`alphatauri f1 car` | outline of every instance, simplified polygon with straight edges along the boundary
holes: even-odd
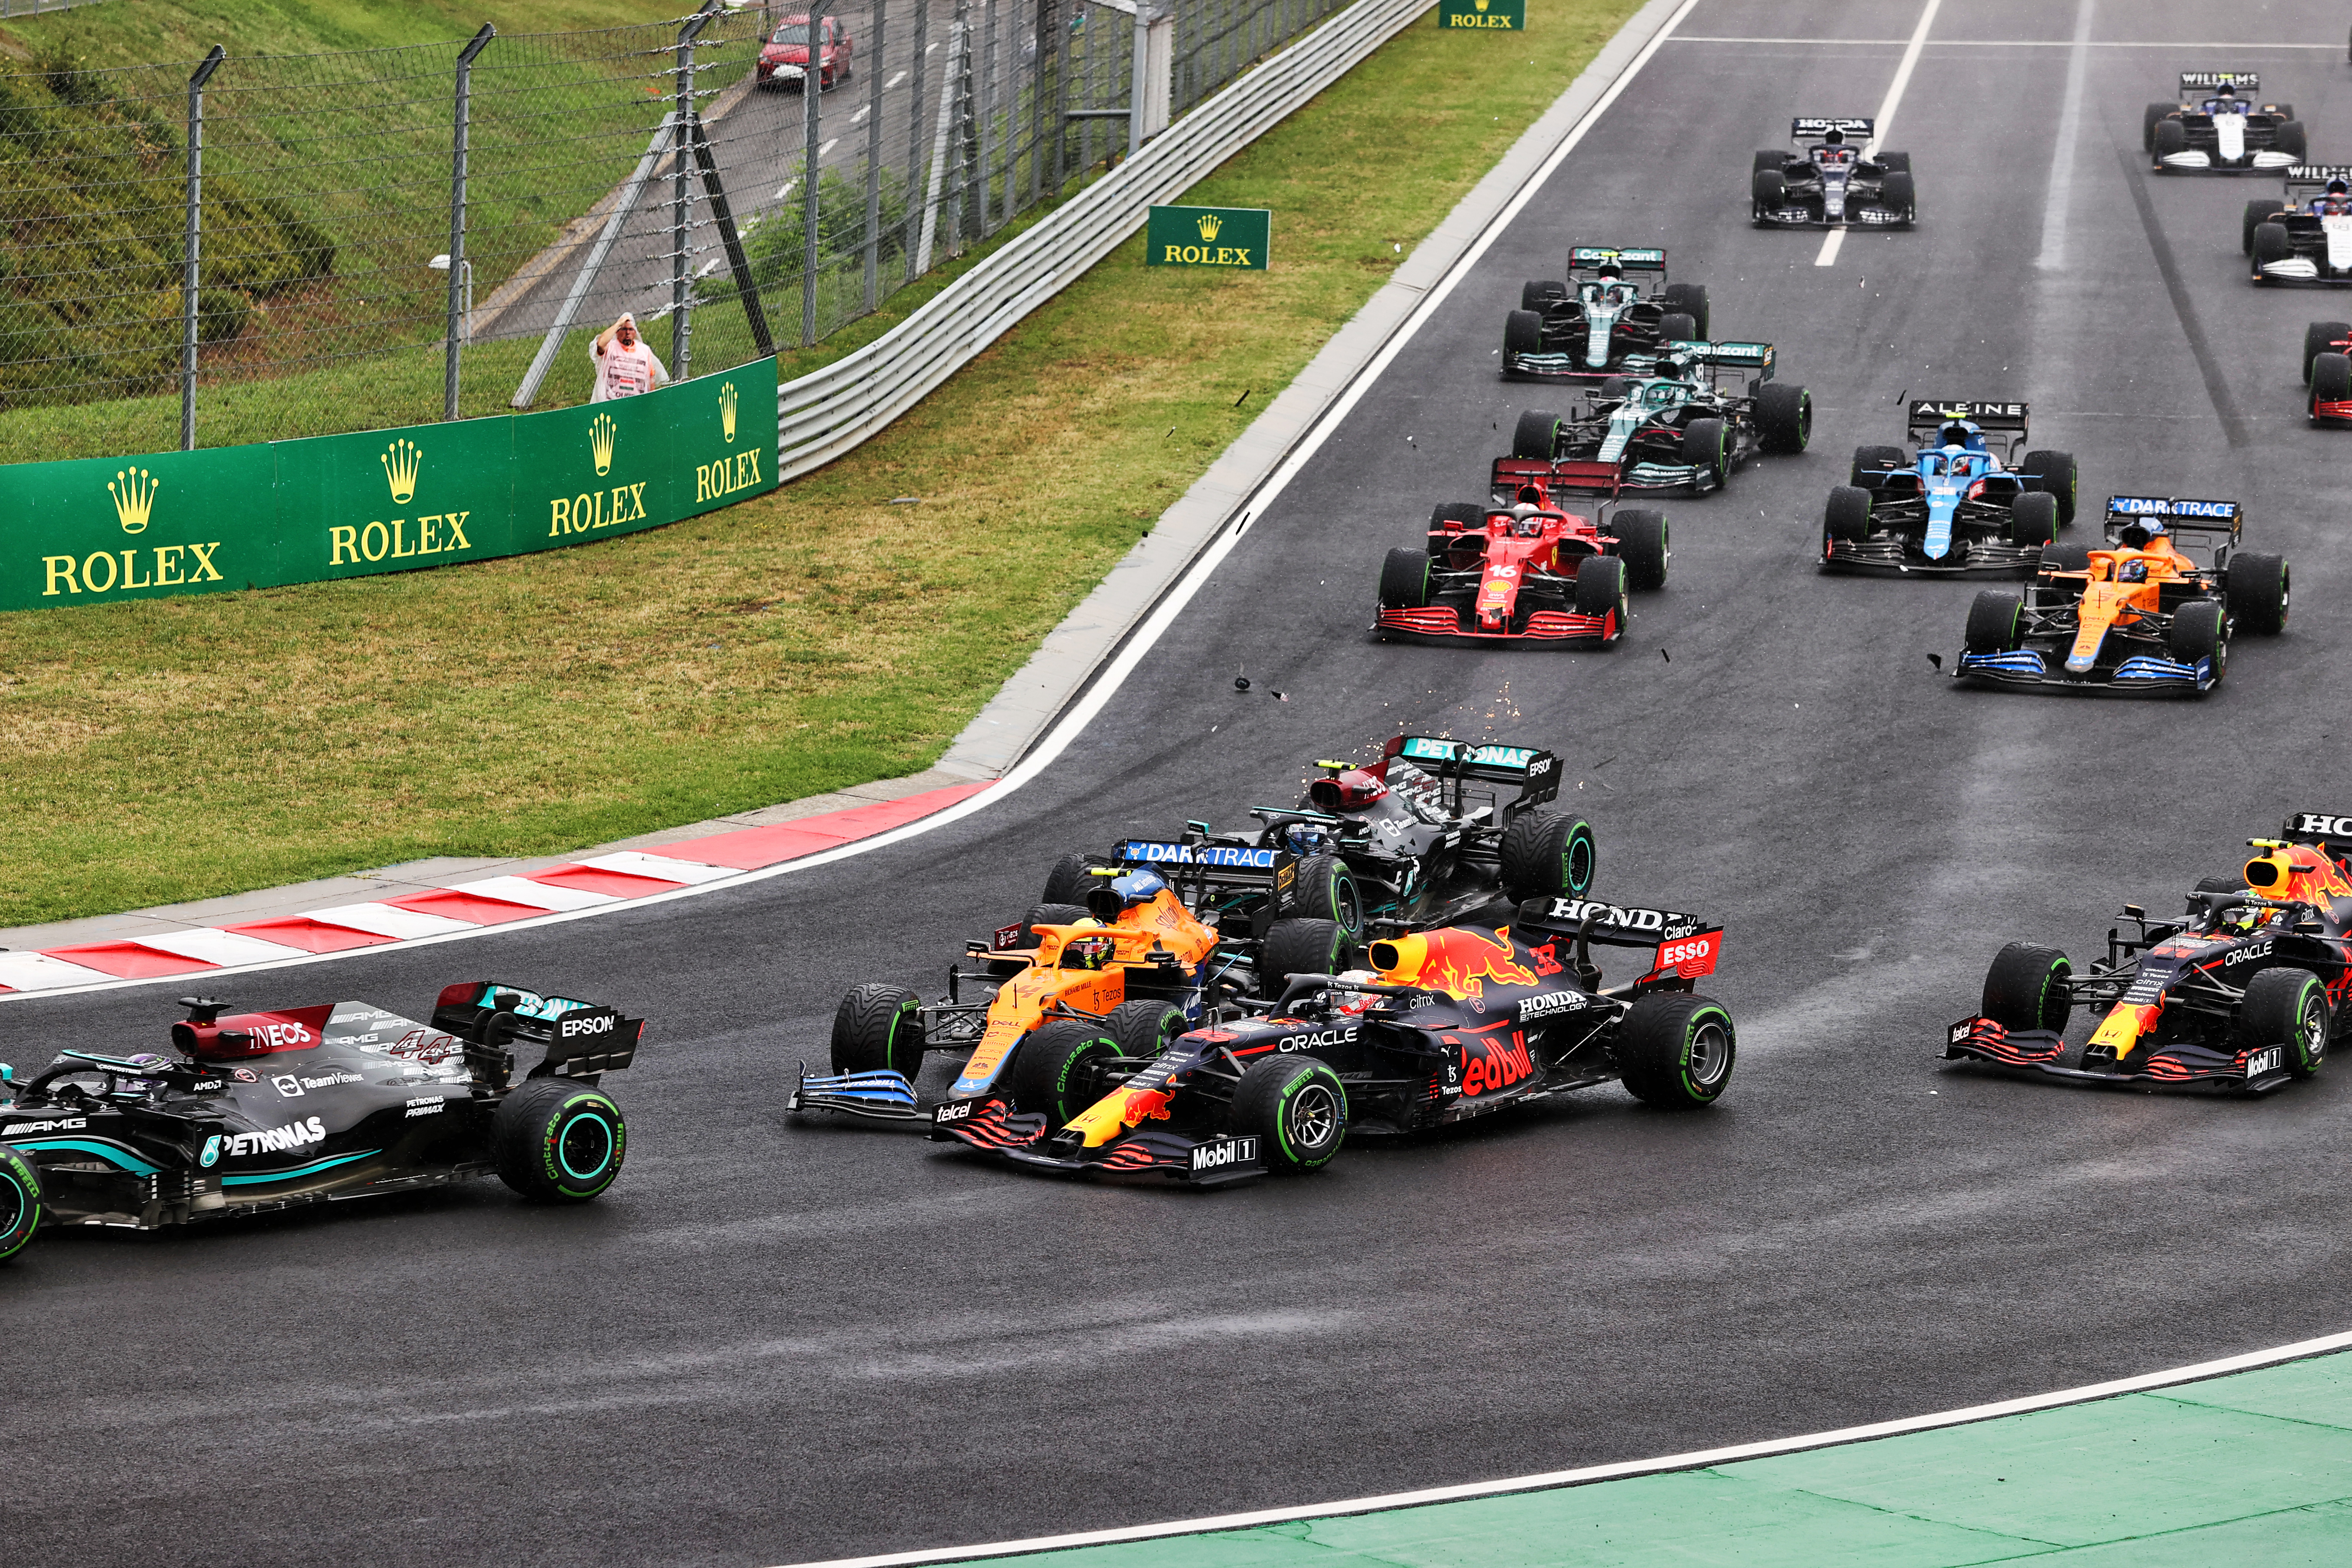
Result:
[[[2259,73],[2242,71],[2198,71],[2179,74],[2178,102],[2148,102],[2144,112],[2144,146],[2151,156],[2153,172],[2221,174],[2277,173],[2303,162],[2305,152],[2305,130],[2290,104],[2259,102]]]
[[[1405,1136],[1617,1079],[1647,1103],[1675,1110],[1710,1105],[1725,1091],[1736,1059],[1736,1036],[1729,1012],[1691,988],[1716,967],[1723,932],[1694,916],[1569,899],[1532,901],[1507,928],[1445,928],[1373,942],[1370,972],[1293,977],[1278,997],[1253,1006],[1248,1016],[1185,1032],[1155,1055],[1139,1055],[1099,1028],[1072,1058],[1059,1095],[1049,1103],[1018,1108],[996,1094],[950,1100],[933,1110],[930,1133],[1047,1173],[1148,1174],[1206,1186],[1328,1165],[1347,1137]],[[1637,947],[1646,954],[1643,973],[1609,989],[1590,952],[1592,942]]]
[[[1705,286],[1666,281],[1666,252],[1661,248],[1571,247],[1566,280],[1532,280],[1524,284],[1520,309],[1507,315],[1501,360],[1502,378],[1565,381],[1599,380],[1621,372],[1631,355],[1654,353],[1667,342],[1705,340],[1709,332],[1710,306]]]
[[[2015,575],[2030,573],[2061,526],[2072,521],[2076,497],[2076,464],[2071,453],[2051,450],[2029,451],[2020,467],[2017,453],[2028,439],[2029,410],[2024,403],[1916,399],[1909,405],[1907,428],[1915,454],[1893,446],[1863,446],[1855,451],[1850,484],[1832,489],[1825,510],[1821,562],[1828,569],[1945,575]]]
[[[2078,974],[2060,950],[2021,941],[2001,948],[1987,974],[1979,1014],[1951,1026],[1944,1055],[2079,1080],[2152,1086],[2204,1086],[2258,1094],[2319,1071],[2334,1034],[2352,1022],[2352,816],[2308,813],[2288,818],[2280,838],[2250,841],[2259,852],[2238,877],[2208,878],[2189,897],[2184,919],[2153,921],[2137,906],[2125,905],[2121,916],[2137,928],[2131,938],[2108,931],[2106,960]],[[2086,1039],[2071,1047],[2063,1037],[2077,1002],[2108,1009]]]
[[[1424,546],[1391,549],[1383,563],[1374,631],[1381,638],[1438,642],[1547,641],[1614,647],[1628,627],[1627,590],[1662,587],[1669,558],[1667,520],[1659,511],[1617,507],[1596,521],[1553,503],[1541,487],[1528,484],[1507,508],[1466,503],[1440,505],[1433,514]]]
[[[446,986],[426,1025],[354,1000],[235,1015],[211,998],[183,998],[189,1016],[171,1027],[172,1051],[119,1055],[71,1047],[26,1083],[0,1068],[0,1085],[14,1095],[0,1106],[0,1258],[23,1248],[43,1222],[146,1229],[408,1189],[494,1173],[525,1196],[561,1203],[599,1196],[620,1173],[626,1149],[625,1122],[599,1078],[631,1064],[644,1026],[609,1007],[487,982]],[[519,1046],[542,1052],[520,1082],[514,1078]]]
[[[1951,673],[1961,679],[2071,689],[2203,695],[2223,678],[2230,638],[2239,630],[2272,635],[2284,628],[2289,608],[2289,570],[2283,557],[2236,549],[2243,517],[2236,501],[2116,496],[2108,500],[2105,548],[2068,544],[2043,547],[2037,578],[2022,592],[1987,591],[1978,594],[1968,616],[1965,647]],[[2214,535],[2210,563],[2200,564],[2182,549],[2184,543],[2204,544]]]
[[[1549,496],[1676,490],[1700,495],[1723,486],[1733,470],[1759,452],[1793,454],[1803,450],[1811,437],[1811,402],[1806,388],[1772,380],[1775,351],[1764,343],[1673,342],[1653,356],[1634,362],[1640,374],[1612,378],[1567,418],[1548,411],[1525,411],[1516,422],[1511,456],[1495,460],[1490,483],[1497,500],[1516,497],[1532,484]]]
[[[1754,153],[1751,195],[1752,219],[1760,227],[1910,227],[1916,220],[1916,200],[1909,153],[1882,153],[1866,158],[1863,152],[1874,140],[1874,121],[1853,117],[1800,117],[1791,121],[1790,136],[1795,151],[1766,150]]]

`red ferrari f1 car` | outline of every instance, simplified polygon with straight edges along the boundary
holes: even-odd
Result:
[[[1424,547],[1391,550],[1382,567],[1375,633],[1384,640],[1547,640],[1613,646],[1626,630],[1628,589],[1654,589],[1664,584],[1669,557],[1667,520],[1660,512],[1620,506],[1595,519],[1570,512],[1547,498],[1541,485],[1527,484],[1508,506],[1439,505],[1433,513]]]

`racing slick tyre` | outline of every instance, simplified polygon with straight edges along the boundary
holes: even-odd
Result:
[[[1402,548],[1390,550],[1384,558],[1378,596],[1382,606],[1395,608],[1421,608],[1428,604],[1432,557],[1426,550]]]
[[[2159,163],[2165,157],[2186,150],[2187,142],[2186,128],[2178,118],[2168,118],[2158,121],[2153,128],[2150,149]]]
[[[912,990],[870,982],[852,988],[842,999],[836,1010],[831,1039],[831,1064],[835,1074],[890,1070],[912,1081],[921,1070],[926,1044],[920,998]]]
[[[1695,336],[1700,340],[1706,340],[1710,327],[1711,315],[1708,291],[1703,284],[1670,283],[1661,291],[1660,303],[1665,310],[1681,312],[1690,317],[1696,325]]]
[[[1261,993],[1275,997],[1294,974],[1338,973],[1351,963],[1357,945],[1346,931],[1334,921],[1311,919],[1285,919],[1275,921],[1265,937],[1259,966]]]
[[[2167,636],[2168,647],[2176,660],[2191,665],[2209,657],[2212,662],[2212,678],[2218,681],[2224,673],[2227,654],[2225,608],[2220,601],[2206,599],[2182,605],[2174,612]]]
[[[1736,1032],[1729,1013],[1719,1004],[1694,993],[1653,992],[1636,1000],[1619,1028],[1614,1047],[1623,1087],[1644,1102],[1662,1109],[1694,1109],[1714,1103],[1726,1089],[1736,1061]]]
[[[1093,879],[1088,875],[1091,861],[1084,855],[1073,854],[1062,857],[1054,863],[1045,880],[1041,900],[1045,904],[1082,908],[1088,886]]]
[[[1591,889],[1597,860],[1597,839],[1586,820],[1560,813],[1538,810],[1521,814],[1506,828],[1498,850],[1502,885],[1507,898],[1516,906],[1531,899],[1562,897],[1583,899]]]
[[[1996,653],[2011,651],[2020,646],[2023,598],[2017,593],[1988,590],[1979,592],[1973,600],[1967,618],[1964,638],[1966,649],[1971,653]]]
[[[2288,565],[2282,557],[2265,552],[2238,552],[2231,555],[2224,580],[2225,603],[2233,620],[2245,630],[2264,636],[2282,632],[2288,617],[2290,580]]]
[[[1523,283],[1520,310],[1539,313],[1547,305],[1568,299],[1569,291],[1566,283],[1557,280],[1531,280]]]
[[[1716,484],[1720,485],[1727,479],[1730,467],[1729,430],[1725,421],[1715,418],[1694,419],[1685,427],[1681,457],[1685,464],[1706,468],[1711,472]]]
[[[1881,183],[1880,196],[1882,205],[1900,212],[1906,223],[1916,221],[1916,190],[1913,176],[1906,169],[1898,169],[1885,175]]]
[[[2285,226],[2274,222],[2265,222],[2256,226],[2252,238],[2252,250],[2254,278],[2259,280],[2263,278],[2262,268],[2271,263],[2286,259],[2291,254],[2292,247]]]
[[[496,1167],[502,1181],[523,1196],[544,1202],[586,1202],[603,1194],[619,1175],[625,1156],[625,1121],[614,1102],[599,1089],[562,1078],[531,1079],[507,1095],[494,1113],[490,1141]]]
[[[42,1190],[37,1167],[14,1147],[0,1144],[0,1261],[13,1256],[31,1242],[39,1227],[43,1213]]]
[[[1503,343],[1506,354],[1539,353],[1541,346],[1542,317],[1537,310],[1522,309],[1507,314]]]
[[[1699,333],[1696,320],[1685,312],[1669,310],[1662,315],[1658,327],[1658,337],[1661,343],[1675,342],[1686,342],[1697,340]]]
[[[1050,1128],[1061,1128],[1100,1096],[1094,1068],[1125,1053],[1104,1024],[1059,1017],[1045,1024],[1019,1044],[1008,1080],[1020,1111],[1045,1115]]]
[[[2282,966],[2261,971],[2249,980],[2232,1028],[2233,1043],[2241,1048],[2258,1049],[2274,1046],[2284,1047],[2284,1066],[2295,1079],[2309,1079],[2323,1067],[2329,1043],[2330,1011],[2325,984],[2310,971]]]
[[[1777,166],[1768,168],[1760,167],[1754,172],[1751,184],[1751,195],[1756,218],[1763,222],[1769,214],[1787,205],[1787,189],[1781,168]]]
[[[2063,952],[2042,944],[2016,941],[1999,950],[1987,973],[1980,999],[1980,1013],[2008,1030],[2046,1030],[2063,1034],[2073,1011],[2071,963]]]
[[[1575,611],[1580,616],[1604,616],[1614,612],[1614,628],[1605,635],[1604,641],[1612,646],[1622,637],[1630,620],[1624,562],[1610,555],[1587,556],[1579,565],[1576,580]]]
[[[2053,542],[2060,521],[2060,507],[2057,496],[2043,491],[2030,491],[2017,495],[2011,504],[2009,524],[2010,542],[2021,547],[2045,546]]]
[[[1913,458],[1903,447],[1889,445],[1864,445],[1856,447],[1853,461],[1850,482],[1856,487],[1862,486],[1864,477],[1869,473],[1903,470],[1910,467]]]
[[[1802,386],[1769,381],[1757,390],[1755,414],[1759,447],[1767,453],[1791,454],[1803,451],[1809,442],[1812,411],[1809,390]]]
[[[2306,385],[2312,383],[2315,361],[2320,355],[2336,351],[2336,345],[2352,338],[2352,323],[2333,321],[2309,322],[2305,329],[2302,359],[2302,379]]]
[[[1662,587],[1666,578],[1669,558],[1667,521],[1662,512],[1629,508],[1617,510],[1610,519],[1606,529],[1617,541],[1613,554],[1625,563],[1628,587],[1635,591],[1649,591]]]
[[[2273,134],[2273,149],[2287,153],[2300,162],[2305,156],[2306,152],[2306,138],[2305,126],[2299,121],[2286,120],[2276,125]]]
[[[1150,1059],[1161,1054],[1189,1026],[1182,1010],[1173,1003],[1158,997],[1126,1001],[1108,1014],[1104,1026],[1123,1057]]]
[[[1262,1161],[1272,1174],[1301,1174],[1321,1168],[1338,1153],[1347,1131],[1348,1108],[1345,1088],[1334,1071],[1319,1060],[1297,1056],[1280,1056],[1253,1063],[1243,1073],[1234,1089],[1231,1110],[1233,1131],[1259,1138]]]
[[[2175,113],[2179,106],[2173,103],[2162,102],[2150,102],[2145,106],[2144,116],[2143,148],[2147,151],[2154,151],[2158,126]]]
[[[2318,413],[2318,405],[2324,402],[2342,402],[2352,398],[2352,355],[2329,352],[2318,354],[2309,366],[2308,378],[2311,387],[2309,401],[2312,419],[2326,417]]]
[[[2261,223],[2272,220],[2281,215],[2282,209],[2278,200],[2271,196],[2249,201],[2244,207],[2242,224],[2242,254],[2251,255],[2254,231]]]
[[[1752,160],[1752,170],[1757,173],[1770,172],[1778,174],[1784,170],[1789,160],[1787,153],[1778,150],[1759,150],[1754,153]]]
[[[2192,890],[2197,893],[2237,894],[2249,890],[2242,874],[2214,874],[2200,879]]]
[[[1838,486],[1829,491],[1824,516],[1824,536],[1828,541],[1855,542],[1866,540],[1870,532],[1871,498],[1869,490],[1854,486]]]
[[[1513,455],[1515,458],[1550,461],[1554,457],[1557,428],[1560,421],[1557,413],[1531,410],[1521,413],[1517,422],[1513,440]]]
[[[2078,466],[2073,453],[2049,449],[2036,449],[2026,454],[2022,472],[2034,479],[2041,491],[2053,496],[2057,502],[2057,522],[2062,526],[2071,524],[2075,519],[2078,495]]]
[[[1318,854],[1298,864],[1296,874],[1293,912],[1299,917],[1335,922],[1353,940],[1360,940],[1365,925],[1365,910],[1360,892],[1347,862],[1336,854]]]

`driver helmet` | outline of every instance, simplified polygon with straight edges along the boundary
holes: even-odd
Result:
[[[2336,177],[2328,180],[2325,187],[2326,195],[2330,197],[2340,198],[2352,194],[2352,183],[2341,177]]]
[[[1514,520],[1512,531],[1515,536],[1525,539],[1538,538],[1542,531],[1542,524],[1537,514],[1538,508],[1522,501],[1511,510]]]
[[[2117,582],[2135,583],[2147,581],[2149,566],[2145,560],[2135,559],[2119,563],[2116,574]]]
[[[1320,810],[1335,813],[1364,809],[1389,795],[1389,786],[1376,774],[1362,769],[1348,769],[1333,776],[1315,780],[1309,786],[1309,803]]]

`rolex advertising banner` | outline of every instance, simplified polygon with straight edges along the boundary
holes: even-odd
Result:
[[[1271,212],[1267,209],[1239,209],[1195,206],[1154,205],[1148,209],[1146,258],[1147,266],[1198,266],[1265,270],[1269,265]]]
[[[643,395],[575,408],[179,454],[0,466],[0,611],[307,582],[436,566],[575,544],[672,522],[774,489],[774,362],[772,358]]]
[[[1438,26],[1446,29],[1489,29],[1522,32],[1526,29],[1526,0],[1441,0],[1438,8]]]

